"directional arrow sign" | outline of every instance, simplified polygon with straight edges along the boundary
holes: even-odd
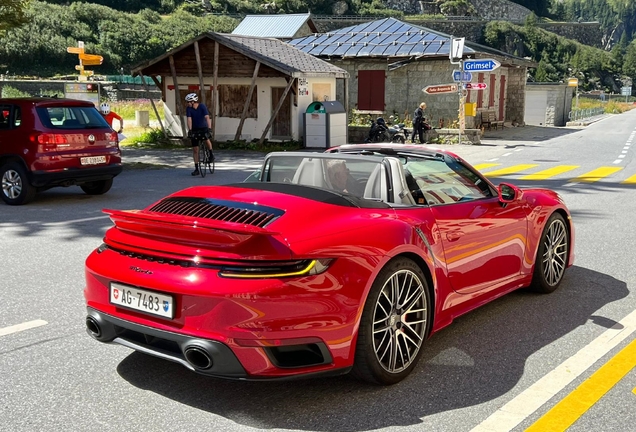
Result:
[[[84,52],[84,48],[82,47],[68,47],[67,50],[68,53],[77,54],[85,53]]]
[[[101,65],[103,61],[103,57],[98,55],[91,54],[79,53],[79,58],[82,62],[82,64],[87,65]]]
[[[422,91],[428,94],[435,94],[448,93],[457,92],[458,86],[455,84],[445,84],[443,85],[434,85],[428,86],[422,89]]]
[[[470,82],[472,79],[472,73],[468,72],[463,72],[459,70],[453,70],[453,79],[456,83],[461,81],[466,82]]]
[[[485,83],[465,83],[464,86],[465,89],[470,90],[482,90],[487,88],[487,84]]]
[[[471,60],[465,60],[463,64],[463,71],[475,72],[492,71],[500,67],[501,63],[493,59],[475,59]]]

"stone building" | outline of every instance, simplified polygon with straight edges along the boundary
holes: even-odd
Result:
[[[449,62],[449,51],[451,36],[422,27],[412,25],[393,18],[387,18],[340,29],[327,33],[295,39],[289,43],[305,52],[325,60],[347,71],[350,77],[346,96],[344,86],[337,87],[337,100],[347,100],[350,112],[367,112],[385,115],[397,114],[401,119],[406,114],[411,115],[420,102],[425,101],[427,105],[427,116],[435,127],[458,119],[459,96],[456,92],[430,95],[422,92],[427,86],[453,84],[453,71],[459,67]],[[466,102],[476,103],[477,111],[494,111],[498,120],[511,123],[524,124],[524,109],[527,68],[537,66],[532,62],[478,44],[466,42],[463,59],[494,59],[502,66],[491,72],[473,72],[472,82],[486,84],[486,89],[466,92]],[[472,125],[479,127],[479,115],[474,120]]]

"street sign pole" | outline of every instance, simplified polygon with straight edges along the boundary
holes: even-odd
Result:
[[[459,106],[459,110],[458,115],[459,125],[458,144],[462,145],[461,144],[462,134],[462,119],[465,120],[462,116],[464,108],[463,88],[464,86],[463,74],[464,69],[463,60],[460,60],[459,64],[461,72],[460,77],[460,81],[458,86]]]

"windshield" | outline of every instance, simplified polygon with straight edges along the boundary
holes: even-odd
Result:
[[[380,196],[375,196],[371,186],[367,187],[370,179],[376,179],[380,182],[379,176],[384,172],[382,165],[383,159],[345,155],[311,154],[293,153],[295,154],[277,154],[267,158],[261,180],[266,182],[291,183],[331,190],[336,192],[374,199],[380,199]]]

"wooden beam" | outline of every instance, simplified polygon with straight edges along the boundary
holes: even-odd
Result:
[[[196,61],[198,73],[199,82],[201,93],[201,100],[203,104],[207,106],[206,101],[206,95],[203,77],[202,67],[198,41],[194,41],[194,46]]]
[[[213,88],[210,114],[211,118],[211,142],[214,142],[215,137],[216,115],[216,105],[218,90],[218,74],[219,52],[219,45],[217,41],[215,41],[214,48],[214,55],[213,78]]]
[[[272,113],[272,115],[268,123],[263,132],[258,144],[261,145],[263,142],[272,125],[274,120],[283,104],[288,93],[292,86],[296,80],[296,78],[291,77],[276,107]]]
[[[260,62],[257,60],[254,70],[253,74],[250,88],[248,92],[247,98],[245,102],[242,114],[237,130],[234,141],[238,141],[242,132],[243,125],[247,115],[251,101],[254,89],[255,89],[257,76],[258,76],[258,72],[260,67]]]
[[[182,132],[182,136],[184,139],[187,135],[186,126],[184,121],[185,111],[183,107],[183,102],[180,95],[175,66],[174,59],[172,55],[170,55],[169,58],[170,67],[173,80],[175,95],[176,102],[179,109],[179,118],[181,125]]]
[[[140,72],[139,74],[141,78],[144,89],[147,93],[148,97],[150,100],[152,107],[159,122],[163,133],[165,138],[167,139],[168,137],[162,121],[158,112],[151,94],[150,93],[146,83],[144,75]]]

